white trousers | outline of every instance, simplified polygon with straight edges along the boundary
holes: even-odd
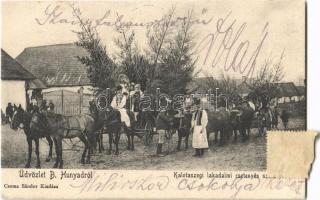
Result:
[[[120,114],[121,118],[121,122],[124,122],[127,127],[130,127],[130,119],[128,114],[126,110],[127,109],[121,108],[123,109],[119,109]]]

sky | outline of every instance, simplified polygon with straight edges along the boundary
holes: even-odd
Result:
[[[170,8],[175,7],[175,17],[185,17],[188,11],[192,10],[196,22],[192,29],[195,34],[194,44],[195,42],[194,52],[197,59],[197,68],[201,71],[200,76],[211,75],[218,78],[222,72],[236,78],[249,75],[258,71],[268,58],[277,64],[282,52],[285,52],[281,63],[284,71],[284,81],[293,81],[297,84],[302,84],[305,74],[305,49],[304,0],[251,0],[241,1],[223,0],[171,1],[166,0],[162,1],[118,1],[96,2],[80,2],[74,3],[75,7],[80,9],[83,17],[93,20],[93,24],[98,24],[97,29],[103,42],[106,46],[109,54],[114,55],[118,50],[113,41],[118,36],[115,30],[115,23],[121,23],[134,24],[131,29],[135,31],[138,46],[142,49],[147,48],[146,25],[160,19]],[[71,23],[76,19],[72,16],[71,2],[2,2],[2,48],[13,57],[18,56],[27,47],[76,42],[78,36],[73,32],[79,30],[79,26]]]

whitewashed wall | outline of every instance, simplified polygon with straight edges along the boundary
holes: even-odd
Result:
[[[6,108],[9,102],[11,102],[13,106],[13,102],[14,103],[18,106],[20,104],[25,110],[26,106],[26,100],[25,81],[23,80],[1,80],[1,107],[4,113]]]

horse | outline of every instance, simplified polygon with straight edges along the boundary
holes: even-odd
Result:
[[[242,137],[242,141],[244,141],[248,139],[250,134],[252,123],[255,116],[256,111],[255,110],[255,105],[251,102],[245,102],[240,105],[233,108],[230,113],[231,113],[231,123],[234,130],[235,136],[235,140],[237,140],[237,131],[239,130],[240,133]]]
[[[258,114],[258,119],[260,123],[258,124],[260,125],[259,130],[259,135],[260,135],[265,132],[265,128],[267,132],[268,131],[272,129],[272,128],[276,128],[278,124],[278,117],[277,113],[274,112],[271,108],[267,108],[267,109],[259,111]]]
[[[220,133],[220,140],[219,144],[221,145],[225,144],[230,135],[231,127],[230,113],[223,107],[221,107],[213,111],[209,110],[207,112],[208,116],[207,133],[207,138],[209,142],[209,137],[211,132],[212,132],[216,133],[214,134],[215,136],[214,141],[218,141],[218,136]]]
[[[57,157],[53,168],[63,168],[63,160],[62,155],[63,151],[62,146],[62,139],[67,138],[71,139],[77,137],[84,143],[85,147],[81,157],[81,164],[90,163],[90,148],[94,146],[96,137],[95,132],[101,128],[103,124],[103,117],[95,118],[88,114],[83,114],[75,116],[66,116],[49,112],[37,112],[32,115],[30,126],[32,133],[39,134],[46,131],[49,135],[53,137],[55,145]],[[87,161],[84,160],[87,155]]]
[[[25,168],[30,168],[32,149],[32,141],[34,141],[36,146],[35,151],[37,157],[37,161],[36,168],[40,168],[39,147],[39,138],[44,137],[45,137],[48,142],[49,146],[49,152],[48,156],[45,161],[48,162],[51,160],[52,156],[52,152],[53,142],[50,136],[45,134],[39,135],[33,133],[30,129],[30,124],[32,116],[32,114],[23,110],[22,108],[18,108],[15,112],[12,119],[10,126],[13,130],[18,130],[19,127],[20,129],[21,124],[23,125],[22,129],[23,129],[26,136],[26,139],[28,143],[28,160],[26,166],[25,164]]]
[[[175,115],[173,118],[173,127],[171,127],[177,131],[178,133],[178,138],[177,151],[180,151],[182,139],[184,138],[185,144],[185,149],[188,149],[188,144],[189,136],[191,132],[191,127],[192,113],[190,112],[185,112],[180,114],[182,114],[183,115],[177,114],[180,116]]]
[[[109,148],[107,152],[109,156],[112,152],[112,143],[114,143],[116,148],[115,154],[119,156],[119,146],[118,148],[120,137],[123,129],[126,134],[128,139],[128,143],[127,150],[135,151],[134,150],[134,137],[136,134],[139,138],[141,136],[137,135],[133,129],[134,123],[134,117],[132,112],[128,112],[129,118],[130,116],[130,121],[131,127],[126,127],[126,126],[121,120],[120,112],[110,106],[108,106],[108,108],[104,111],[92,110],[91,112],[95,113],[94,116],[97,113],[103,114],[105,119],[104,122],[103,126],[100,131],[98,136],[97,137],[97,141],[100,154],[104,149],[102,141],[103,139],[103,134],[108,134],[109,138]]]

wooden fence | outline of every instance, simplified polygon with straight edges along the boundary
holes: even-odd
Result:
[[[74,92],[66,90],[58,90],[56,91],[48,92],[44,92],[43,94],[43,98],[47,100],[47,102],[52,101],[55,106],[55,113],[60,114],[67,115],[65,116],[77,115],[83,113],[89,113],[89,101],[91,101],[92,97],[90,94],[86,94]]]

